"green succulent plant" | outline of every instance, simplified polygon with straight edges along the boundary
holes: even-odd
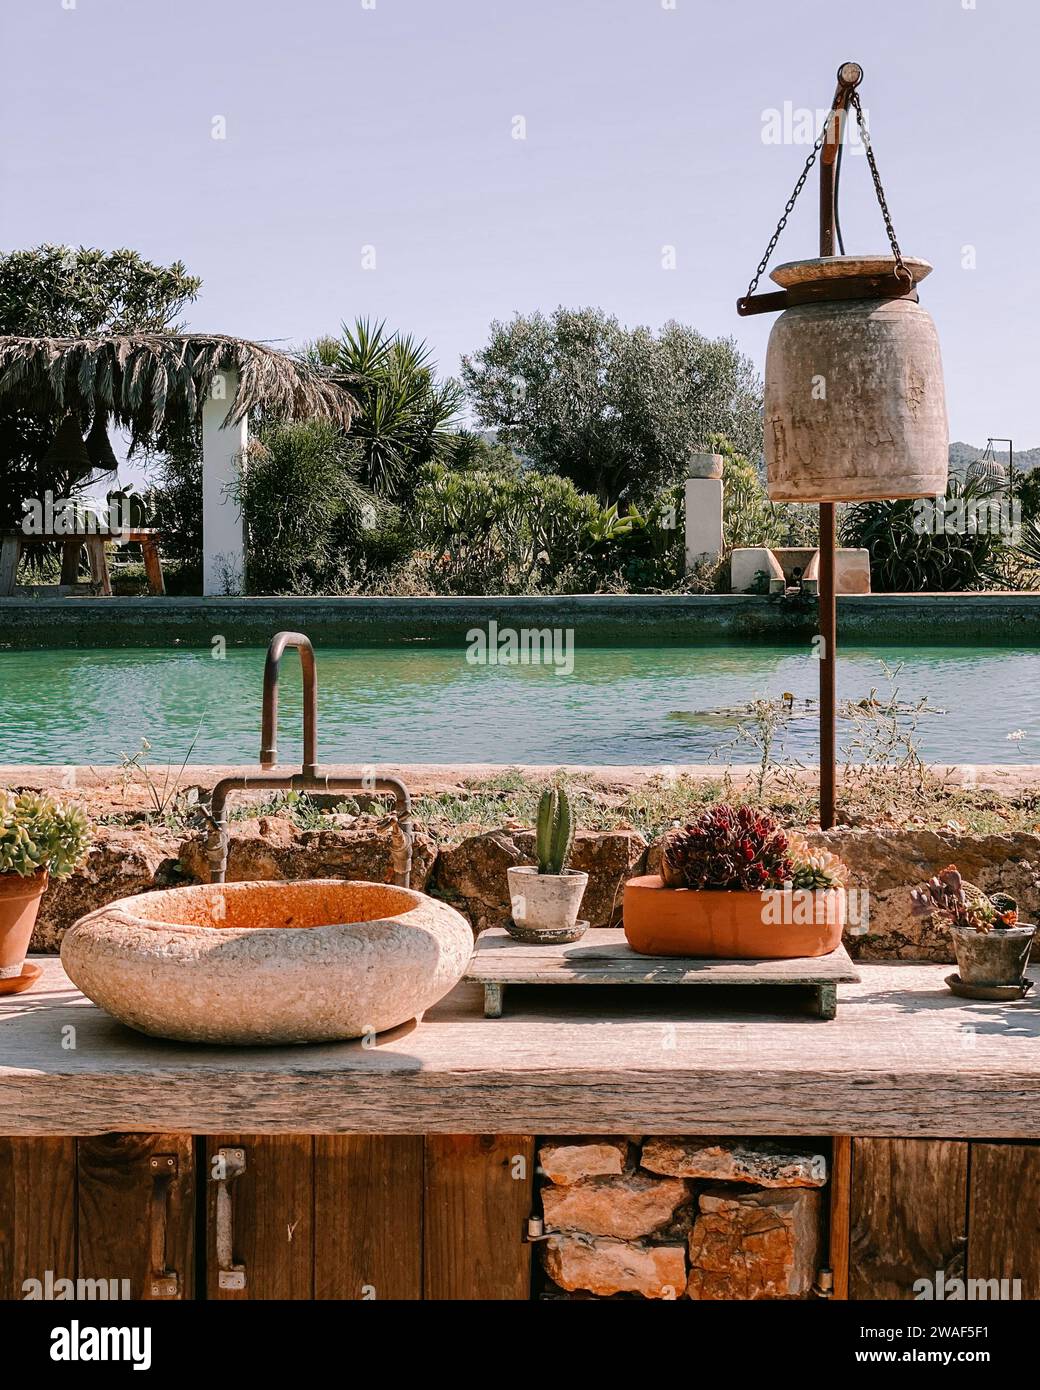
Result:
[[[955,865],[949,865],[924,885],[911,891],[911,909],[914,916],[937,916],[949,925],[983,933],[1015,927],[1018,921],[1018,905],[1015,899],[1004,893],[985,894],[979,887],[963,879]]]
[[[553,788],[543,792],[539,805],[536,828],[536,855],[539,874],[560,875],[564,873],[568,862],[573,842],[574,828],[572,809],[566,791],[561,788]]]
[[[49,797],[30,792],[16,794],[0,791],[0,875],[9,874],[30,877],[45,868],[56,879],[68,876],[85,855],[89,842],[89,824],[82,810],[73,806],[65,806]]]

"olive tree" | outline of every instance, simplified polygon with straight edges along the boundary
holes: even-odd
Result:
[[[670,321],[657,334],[645,327],[628,329],[598,308],[571,310],[560,307],[549,317],[540,312],[491,325],[489,342],[479,352],[462,357],[462,380],[477,418],[484,426],[498,429],[498,439],[532,460],[542,471],[559,473],[604,503],[645,499],[683,478],[688,449],[706,448],[712,434],[724,434],[739,451],[756,458],[762,449],[761,382],[750,360],[728,338],[710,339],[685,325]]]

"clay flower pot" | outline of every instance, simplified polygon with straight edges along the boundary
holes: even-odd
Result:
[[[29,877],[8,873],[0,875],[0,980],[14,979],[21,976],[40,901],[48,883],[48,869],[41,869]]]
[[[625,884],[623,902],[624,932],[631,947],[640,954],[725,959],[784,959],[827,955],[839,946],[846,919],[847,905],[845,888],[837,887],[821,890],[782,889],[757,892],[698,890],[666,887],[659,875],[631,877]]]
[[[520,939],[535,940],[562,939],[577,931],[578,914],[588,881],[588,873],[566,869],[562,874],[540,874],[535,866],[515,866],[507,869],[512,919]]]
[[[1037,929],[1035,925],[1024,924],[1002,930],[995,929],[985,933],[957,926],[950,927],[961,982],[968,985],[987,986],[1020,985],[1023,981],[1033,939]]]

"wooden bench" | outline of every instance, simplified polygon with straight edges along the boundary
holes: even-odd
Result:
[[[157,529],[132,527],[120,532],[70,535],[49,532],[28,534],[16,529],[0,533],[0,598],[14,595],[17,571],[23,547],[31,544],[56,543],[62,546],[62,584],[75,584],[78,571],[80,551],[86,550],[92,582],[103,596],[112,596],[112,588],[106,553],[106,545],[132,542],[141,544],[149,594],[165,595],[165,587],[158,545],[160,533]]]

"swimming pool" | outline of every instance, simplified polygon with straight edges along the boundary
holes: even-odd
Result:
[[[570,675],[546,665],[470,665],[464,647],[415,643],[379,648],[319,648],[319,751],[324,762],[672,764],[704,761],[733,738],[733,719],[703,713],[744,705],[757,696],[790,693],[799,701],[816,696],[818,663],[801,648],[765,645],[576,647]],[[191,761],[254,763],[258,754],[263,648],[230,646],[221,660],[205,649],[166,648],[0,651],[0,763],[113,765],[148,739],[152,762],[181,761],[198,734]],[[926,758],[939,763],[1040,762],[1040,650],[950,646],[901,648],[844,646],[838,663],[839,700],[861,700],[874,688],[888,690],[879,662],[902,665],[896,682],[903,702],[925,699],[946,712],[921,716],[916,740]],[[291,653],[282,666],[280,763],[300,762],[300,682],[298,665]],[[788,726],[787,753],[811,761],[816,757],[816,721],[811,715]],[[755,761],[754,750],[744,749],[732,761]],[[849,725],[839,724],[839,745],[848,737]]]

